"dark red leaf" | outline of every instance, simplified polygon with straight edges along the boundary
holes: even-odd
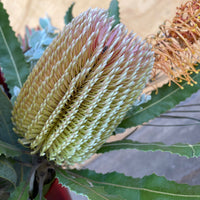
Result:
[[[10,99],[11,97],[11,95],[10,95],[8,87],[6,83],[5,84],[5,79],[1,70],[1,67],[0,70],[0,85],[2,85],[5,92],[8,96]]]
[[[45,196],[46,199],[49,200],[53,200],[57,199],[62,200],[72,200],[72,199],[69,193],[69,190],[65,187],[60,184],[57,178],[56,178],[52,184],[49,190]]]

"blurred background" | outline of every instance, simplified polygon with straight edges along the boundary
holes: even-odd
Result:
[[[31,27],[37,27],[39,18],[44,17],[47,13],[52,19],[53,25],[61,29],[63,28],[64,22],[63,18],[68,7],[75,1],[74,11],[74,16],[76,16],[82,12],[88,9],[97,7],[107,9],[111,0],[80,0],[74,1],[70,0],[18,0],[0,0],[2,1],[10,16],[11,24],[14,30],[18,33],[24,33],[24,28],[27,24]],[[140,35],[144,37],[148,34],[154,33],[157,31],[157,27],[166,19],[172,17],[175,12],[176,6],[186,1],[182,0],[125,0],[119,0],[121,22],[125,24],[131,32],[132,30]]]
[[[161,176],[165,176],[170,180],[175,180],[178,182],[192,184],[200,184],[200,159],[195,158],[189,159],[165,152],[140,152],[136,150],[122,150],[107,153],[100,156],[96,156],[91,160],[85,163],[82,167],[87,167],[102,173],[117,171],[123,173],[128,176],[141,177],[154,173]],[[129,31],[132,30],[144,38],[148,35],[158,31],[158,27],[166,19],[171,19],[175,14],[176,7],[182,3],[187,2],[182,0],[127,0],[125,1],[119,0],[121,22],[127,26]],[[2,0],[2,1],[10,16],[10,23],[16,33],[24,34],[24,30],[25,25],[29,25],[29,27],[37,27],[39,18],[43,17],[47,14],[52,20],[52,24],[61,30],[64,25],[64,16],[66,11],[72,3],[74,1],[68,0],[11,0]],[[127,137],[135,141],[146,142],[162,142],[168,144],[172,144],[181,142],[190,144],[200,142],[199,125],[195,125],[191,126],[172,126],[163,128],[158,126],[144,126],[135,131],[131,136],[127,136],[134,130],[132,129],[128,130],[125,134],[117,136],[117,138]],[[73,14],[75,16],[88,9],[98,7],[106,9],[108,8],[110,1],[108,0],[80,0],[75,3]],[[186,120],[181,122],[177,120],[170,121],[162,118],[158,118],[151,121],[150,124],[159,124],[164,125],[180,123],[190,123]],[[200,102],[200,91],[184,102],[181,102],[181,105],[196,104]],[[73,199],[76,200],[82,200],[87,198],[78,196],[72,193]],[[188,113],[187,116],[195,117],[199,117],[199,113],[197,111],[196,114],[192,113]],[[200,110],[198,106],[192,109]],[[188,108],[183,106],[182,110]]]

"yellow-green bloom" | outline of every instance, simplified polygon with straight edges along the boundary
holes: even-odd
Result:
[[[71,164],[81,162],[94,154],[112,133],[123,118],[134,102],[140,95],[150,75],[154,60],[152,51],[150,46],[138,37],[131,33],[127,35],[127,31],[123,25],[119,24],[112,29],[113,19],[108,17],[107,11],[100,9],[90,9],[72,20],[54,40],[52,44],[48,47],[41,58],[36,65],[26,81],[17,98],[13,111],[13,119],[16,133],[23,137],[20,141],[24,144],[29,144],[34,153],[39,152],[41,156],[46,155],[49,160],[54,160],[58,164],[66,163]]]

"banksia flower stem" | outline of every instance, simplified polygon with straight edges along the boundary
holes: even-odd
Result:
[[[168,76],[169,80],[169,85],[173,81],[182,88],[182,87],[179,83],[183,80],[187,81],[191,86],[196,83],[190,76],[192,72],[197,73],[199,72],[195,68],[195,64],[200,61],[199,55],[200,51],[199,45],[197,43],[200,38],[200,0],[191,0],[177,8],[176,16],[174,17],[172,21],[167,21],[162,25],[160,27],[160,31],[157,35],[149,36],[148,41],[152,44],[155,54],[155,62],[153,70],[153,76],[155,77],[161,71]]]
[[[54,160],[58,164],[65,163],[69,165],[80,162],[90,157],[107,139],[112,133],[123,118],[134,102],[140,95],[150,75],[154,59],[151,47],[133,34],[127,35],[127,31],[121,23],[112,29],[113,19],[108,17],[107,11],[99,9],[93,10],[88,10],[72,20],[56,38],[53,42],[46,50],[43,55],[34,68],[24,85],[16,101],[13,111],[13,121],[15,125],[15,131],[23,137],[21,141],[24,145],[29,144],[34,153],[39,151],[41,155],[46,155],[50,160]]]

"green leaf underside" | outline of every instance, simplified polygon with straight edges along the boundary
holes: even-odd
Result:
[[[111,2],[108,10],[109,16],[110,17],[114,16],[115,21],[113,25],[113,27],[120,23],[120,20],[119,13],[120,15],[119,10],[119,4],[118,0],[112,0]]]
[[[80,194],[87,197],[92,200],[101,200],[105,199],[114,200],[125,200],[122,198],[120,198],[120,196],[114,193],[113,194],[105,191],[104,185],[93,185],[93,182],[92,182],[86,178],[78,175],[79,174],[74,173],[71,171],[65,171],[61,169],[57,169],[56,173],[56,177],[58,178],[60,183],[64,186],[67,187],[71,190],[78,194]]]
[[[97,173],[93,171],[89,170],[79,170],[65,171],[57,168],[57,176],[59,180],[64,186],[68,187],[79,194],[87,195],[89,199],[94,200],[110,200],[114,199],[127,200],[153,200],[157,199],[170,200],[183,200],[200,199],[200,185],[195,186],[191,186],[184,184],[179,184],[173,181],[168,181],[166,178],[157,176],[155,174],[141,178],[136,178],[128,177],[122,174],[116,172],[104,174]],[[103,188],[99,193],[99,187]]]
[[[19,149],[15,146],[7,143],[0,140],[0,155],[2,155],[2,154],[6,156],[7,157],[16,157],[21,155],[22,153],[20,149]]]
[[[15,189],[15,191],[11,193],[9,200],[25,200],[29,199],[29,192],[28,194],[29,186],[27,183],[28,182],[21,182],[19,186]]]
[[[13,127],[11,119],[11,115],[12,105],[5,93],[3,92],[1,88],[0,89],[0,140],[2,140],[4,142],[11,144],[18,144],[17,140],[17,136],[13,131],[12,129]]]
[[[73,18],[72,11],[75,4],[74,2],[73,2],[67,11],[64,17],[64,21],[66,25],[71,22],[74,17]]]
[[[15,34],[9,24],[8,15],[4,8],[3,9],[3,5],[0,1],[0,66],[2,67],[5,78],[9,88],[12,95],[14,94],[13,91],[14,86],[21,88],[27,77],[29,73],[28,65],[25,61],[24,56],[20,47],[20,45]]]
[[[0,178],[7,180],[9,182],[15,186],[17,181],[17,176],[16,172],[10,163],[8,162],[4,159],[0,160]]]
[[[191,76],[198,84],[194,84],[194,86],[189,86],[186,81],[181,84],[184,88],[183,90],[174,83],[173,82],[169,88],[168,84],[167,84],[158,89],[158,94],[154,91],[151,96],[151,100],[137,107],[133,106],[132,108],[127,114],[123,120],[118,127],[121,128],[128,128],[139,125],[152,119],[169,110],[177,105],[182,101],[189,97],[200,89],[200,73],[198,74],[193,73]],[[200,64],[196,67],[196,69],[200,69]]]
[[[111,151],[122,149],[135,149],[143,151],[157,151],[168,152],[176,154],[189,158],[199,157],[200,155],[200,143],[196,144],[181,144],[165,145],[167,144],[157,142],[153,143],[143,143],[126,139],[124,140],[109,143],[105,143],[97,152],[98,153],[105,153]]]

